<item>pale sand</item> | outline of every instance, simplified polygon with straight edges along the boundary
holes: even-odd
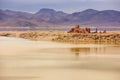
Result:
[[[78,44],[73,44],[61,43],[49,41],[32,41],[25,39],[20,38],[8,37],[0,37],[0,46],[3,46],[0,48],[1,50],[0,51],[3,51],[0,53],[3,53],[3,55],[7,54],[8,56],[10,52],[10,55],[14,53],[17,54],[18,54],[23,51],[23,54],[25,50],[29,50],[27,51],[32,50],[40,49],[49,48],[72,48],[76,47],[74,48],[81,47],[94,47],[92,48],[97,47],[103,47],[108,46],[110,45],[105,45],[91,44],[82,44],[78,45],[80,44],[76,45]]]
[[[31,41],[23,39],[18,38],[14,38],[0,37],[0,80],[120,80],[120,55],[113,55],[115,54],[105,55],[101,54],[97,55],[91,54],[93,55],[84,56],[82,57],[78,60],[74,59],[70,54],[62,54],[52,53],[50,54],[45,52],[37,51],[40,50],[44,49],[68,48],[73,48],[80,47],[84,48],[91,47],[99,47],[103,48],[104,47],[108,47],[112,45],[107,45],[87,44],[82,44],[78,45],[72,44],[59,43],[46,41]],[[63,52],[69,52],[63,50]],[[119,50],[118,52],[115,53],[119,53]],[[113,50],[109,51],[112,52],[112,51]]]

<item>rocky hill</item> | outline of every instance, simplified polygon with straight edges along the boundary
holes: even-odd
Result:
[[[75,12],[71,14],[65,13],[61,11],[57,11],[52,9],[42,8],[44,9],[41,9],[37,12],[33,14],[31,13],[17,11],[5,10],[0,10],[0,26],[5,27],[5,26],[14,27],[12,26],[17,27],[22,27],[20,26],[25,27],[27,26],[32,27],[41,26],[58,25],[72,25],[76,24],[83,25],[94,25],[111,26],[120,26],[120,11],[110,10],[99,11],[97,10],[89,9],[79,12]]]

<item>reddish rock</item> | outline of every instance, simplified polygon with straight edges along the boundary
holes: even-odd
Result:
[[[90,28],[80,28],[79,25],[77,25],[73,28],[71,28],[71,30],[67,33],[90,33]]]
[[[106,30],[104,30],[103,33],[106,33]]]

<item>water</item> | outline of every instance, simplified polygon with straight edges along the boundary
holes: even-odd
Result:
[[[82,44],[76,45],[61,43],[48,42],[44,41],[36,42],[24,40],[23,39],[11,38],[1,37],[0,40],[0,80],[120,80],[120,46],[118,45],[110,45]]]

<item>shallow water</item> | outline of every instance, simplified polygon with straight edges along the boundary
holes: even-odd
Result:
[[[75,45],[62,43],[58,43],[42,41],[38,42],[28,41],[23,39],[11,38],[1,37],[0,40],[0,80],[120,80],[120,46],[116,45],[109,45],[83,44]]]

